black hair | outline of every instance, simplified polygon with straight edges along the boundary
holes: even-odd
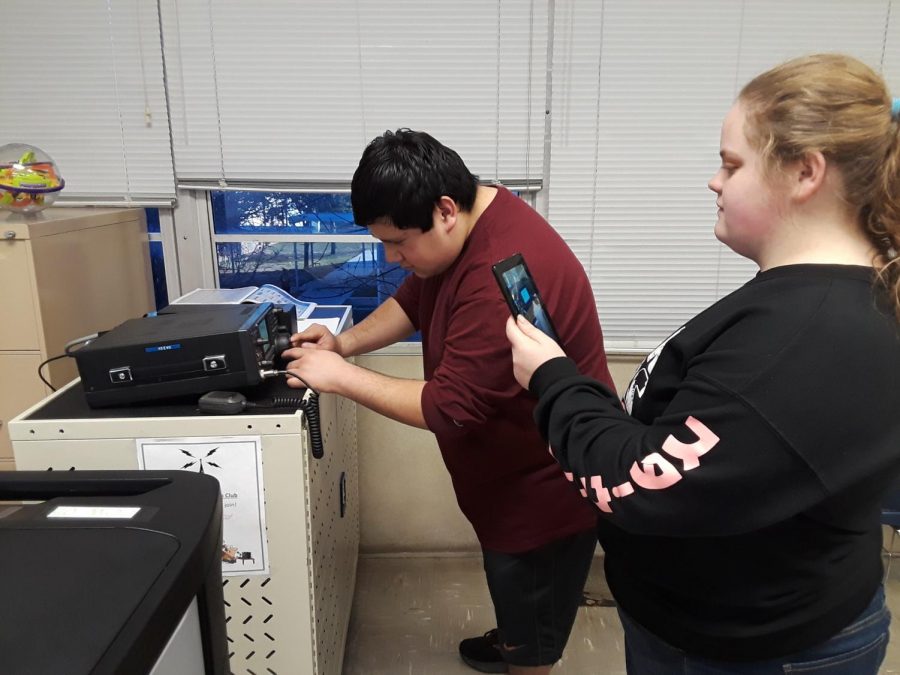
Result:
[[[351,200],[354,219],[357,224],[367,226],[382,218],[387,218],[398,229],[418,228],[425,232],[432,228],[435,203],[444,195],[453,199],[462,211],[470,211],[474,204],[479,179],[470,172],[458,154],[424,132],[401,128],[394,132],[388,131],[372,140],[364,151],[351,183]]]

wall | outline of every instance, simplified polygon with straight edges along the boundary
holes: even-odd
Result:
[[[360,527],[361,533],[360,551],[367,554],[390,553],[466,552],[478,550],[478,544],[471,527],[458,508],[449,477],[432,434],[387,419],[359,406],[358,410]],[[356,364],[396,377],[422,379],[421,355],[379,355],[357,357]],[[643,356],[610,356],[610,368],[617,387],[621,393]]]

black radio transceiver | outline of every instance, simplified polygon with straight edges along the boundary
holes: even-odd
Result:
[[[276,368],[282,351],[290,347],[290,337],[297,329],[296,311],[292,305],[259,304],[171,305],[152,315],[127,321],[73,352],[87,401],[91,407],[98,408],[255,385],[262,381],[264,371]]]

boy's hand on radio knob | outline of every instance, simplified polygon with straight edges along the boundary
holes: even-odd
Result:
[[[344,371],[352,365],[347,362],[338,353],[311,345],[302,347],[295,347],[284,352],[282,356],[288,362],[285,369],[298,375],[315,390],[321,393],[339,393],[339,387],[345,378]],[[291,388],[301,388],[305,386],[299,379],[288,377],[287,382]]]
[[[340,347],[337,339],[328,328],[319,324],[312,324],[306,329],[291,336],[291,344],[295,347],[299,347],[328,350],[340,354]]]
[[[527,389],[532,376],[539,366],[556,357],[565,356],[564,351],[556,342],[526,320],[522,315],[515,318],[509,316],[506,326],[506,334],[512,346],[513,372],[515,378],[522,387]]]

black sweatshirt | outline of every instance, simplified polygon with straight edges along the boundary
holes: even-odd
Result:
[[[573,361],[558,357],[535,371],[529,389],[540,398],[534,417],[565,472],[600,509],[599,539],[604,549],[607,581],[621,609],[663,640],[694,655],[723,660],[761,660],[788,654],[821,643],[847,625],[867,606],[882,579],[880,501],[900,468],[900,335],[890,307],[877,307],[873,270],[864,267],[804,264],[767,270],[681,327],[644,361],[631,383],[623,405],[608,388],[579,373]]]

